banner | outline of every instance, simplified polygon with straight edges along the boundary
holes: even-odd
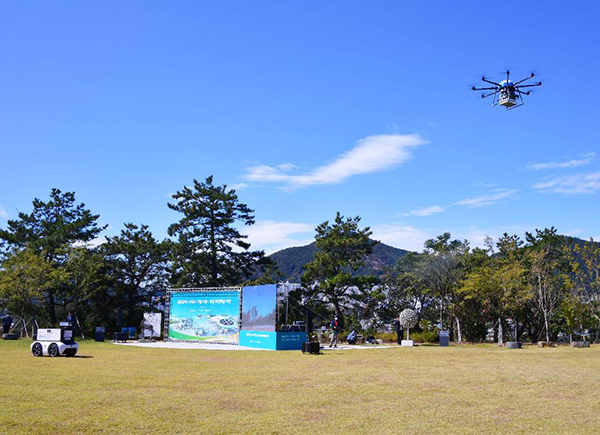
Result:
[[[142,338],[156,338],[160,337],[161,333],[162,325],[162,313],[147,312],[142,315],[144,319],[142,323]]]
[[[276,314],[277,288],[276,284],[244,287],[242,293],[242,330],[249,331],[274,332],[276,329]]]
[[[242,330],[240,333],[240,345],[250,347],[274,350],[298,350],[302,349],[302,343],[307,341],[307,335],[305,331],[297,332],[276,332],[254,331],[248,331]]]
[[[170,299],[169,328],[168,334],[169,338],[180,340],[213,342],[239,344],[240,295],[239,291],[193,291],[191,292],[172,292]]]

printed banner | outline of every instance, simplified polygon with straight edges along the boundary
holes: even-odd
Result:
[[[170,304],[169,326],[168,337],[179,340],[212,342],[238,344],[239,340],[240,296],[239,291],[197,291],[195,292],[183,292],[171,293]]]
[[[142,332],[143,334],[143,338],[157,338],[161,336],[162,313],[144,312],[143,328]]]
[[[276,314],[277,288],[276,284],[244,287],[242,293],[242,330],[251,331],[274,332],[276,329]]]
[[[306,332],[276,332],[254,331],[248,331],[242,330],[240,333],[240,345],[250,347],[274,350],[298,350],[302,349],[302,343],[306,341],[307,336]]]

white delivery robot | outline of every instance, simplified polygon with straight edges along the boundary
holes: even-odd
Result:
[[[38,357],[46,355],[51,357],[55,357],[63,355],[70,357],[74,356],[78,350],[78,344],[74,341],[73,330],[71,326],[66,327],[47,329],[38,329],[37,334],[31,346],[32,355]]]

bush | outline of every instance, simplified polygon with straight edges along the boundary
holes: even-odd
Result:
[[[384,343],[396,343],[397,337],[398,336],[394,333],[390,332],[380,332],[373,334],[375,338],[376,339],[380,339]]]
[[[410,334],[410,339],[417,343],[434,343],[439,342],[439,334],[437,330],[432,331],[416,332]]]

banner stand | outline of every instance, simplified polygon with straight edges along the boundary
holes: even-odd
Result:
[[[271,284],[257,286],[209,288],[167,288],[164,322],[164,340],[191,341],[224,344],[231,344],[271,350],[300,350],[307,337],[306,331],[280,331],[277,324],[278,294],[279,287],[290,284]]]

